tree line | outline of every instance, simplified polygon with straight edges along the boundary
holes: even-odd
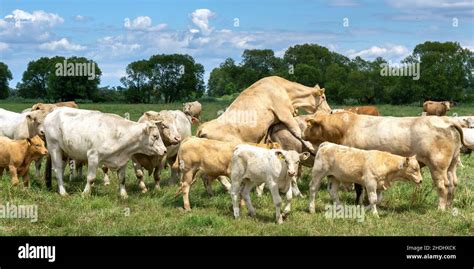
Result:
[[[225,97],[231,99],[256,81],[266,76],[277,75],[308,86],[318,84],[326,89],[329,101],[341,104],[371,104],[380,103],[407,104],[421,102],[425,100],[450,100],[460,102],[474,102],[473,53],[456,42],[426,42],[416,46],[411,54],[398,65],[394,65],[379,57],[372,61],[365,60],[360,57],[352,59],[317,44],[296,45],[287,49],[283,57],[277,57],[271,49],[262,49],[244,50],[240,64],[229,58],[211,71],[206,92],[204,81],[204,67],[188,55],[178,54],[167,54],[154,55],[147,59],[131,62],[126,68],[126,75],[120,79],[122,86],[112,87],[99,87],[102,72],[96,62],[83,57],[44,57],[31,61],[15,89],[9,89],[8,81],[12,79],[12,75],[6,64],[0,62],[0,100],[12,96],[40,99],[47,101],[76,100],[85,100],[95,102],[165,103],[197,99],[207,96],[211,98]]]

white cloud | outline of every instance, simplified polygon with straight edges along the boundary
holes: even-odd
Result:
[[[436,18],[440,18],[447,17],[451,18],[455,17],[459,18],[462,17],[471,19],[474,15],[474,1],[470,0],[387,0],[387,4],[400,10],[402,14],[393,16],[391,17],[397,20],[432,20]]]
[[[388,45],[384,47],[374,46],[367,49],[361,50],[360,51],[350,50],[346,53],[350,58],[354,58],[358,56],[365,59],[374,59],[378,57],[382,57],[386,59],[393,59],[400,60],[404,58],[410,54],[409,50],[405,46],[401,45]]]
[[[50,38],[51,35],[49,31],[55,26],[64,22],[64,19],[58,15],[53,13],[48,13],[41,10],[30,13],[19,9],[16,9],[2,19],[0,19],[0,39],[12,43],[43,42]]]
[[[208,9],[196,9],[195,11],[190,14],[192,22],[199,28],[201,33],[206,36],[212,33],[213,28],[210,26],[209,21],[210,18],[214,17],[215,13],[214,13]]]
[[[66,38],[62,38],[62,39],[54,41],[43,43],[38,46],[40,49],[50,51],[79,51],[87,49],[85,48],[87,47],[83,46],[69,42]]]
[[[150,17],[146,16],[139,16],[132,20],[128,19],[130,18],[125,18],[124,21],[124,27],[129,30],[136,30],[155,31],[159,31],[165,29],[167,26],[167,24],[159,24],[155,26],[152,26],[152,20]]]
[[[359,4],[356,0],[329,0],[328,2],[330,6],[348,7],[360,5]]]
[[[399,8],[436,8],[449,9],[470,8],[474,8],[474,2],[471,0],[389,0],[388,3],[393,6]]]

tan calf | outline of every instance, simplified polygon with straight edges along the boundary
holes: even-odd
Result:
[[[15,186],[19,184],[18,175],[23,177],[24,183],[25,186],[29,186],[29,167],[31,162],[40,158],[48,153],[43,140],[38,136],[35,137],[21,140],[14,140],[4,137],[0,137],[0,178],[3,173],[3,171],[6,167],[10,171],[12,185]]]
[[[423,111],[427,113],[425,114],[428,115],[445,116],[448,110],[449,111],[450,109],[450,102],[448,101],[439,102],[433,101],[425,101],[423,105]]]
[[[334,203],[340,204],[337,192],[338,190],[339,182],[360,184],[365,187],[368,194],[370,205],[374,214],[377,215],[376,204],[381,198],[381,192],[389,187],[394,180],[401,179],[414,182],[418,184],[423,180],[420,172],[420,168],[415,156],[409,157],[404,157],[381,151],[375,150],[362,150],[325,142],[320,145],[315,160],[312,172],[312,180],[310,184],[310,198],[309,209],[310,213],[315,213],[315,200],[322,179],[327,176],[335,184],[331,184],[330,194]]]

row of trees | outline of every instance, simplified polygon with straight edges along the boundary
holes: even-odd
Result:
[[[229,58],[211,72],[208,84],[208,95],[213,96],[232,95],[243,90],[260,78],[271,75],[278,75],[311,87],[317,83],[321,86],[326,88],[329,100],[339,103],[390,103],[399,104],[417,102],[428,99],[437,100],[455,100],[459,101],[474,97],[474,87],[472,71],[474,64],[473,53],[467,49],[463,49],[458,43],[448,42],[426,42],[416,46],[412,54],[403,60],[401,66],[410,66],[416,68],[419,63],[419,80],[410,76],[384,76],[383,68],[390,67],[389,63],[381,57],[377,58],[373,61],[367,61],[359,57],[351,60],[345,56],[331,51],[324,47],[314,44],[297,45],[289,48],[285,53],[283,58],[275,57],[273,50],[247,50],[243,52],[241,64],[236,64],[234,60]]]
[[[474,81],[472,72],[474,65],[474,53],[453,42],[426,42],[416,46],[411,54],[402,61],[402,66],[411,66],[412,71],[419,72],[410,76],[395,76],[386,68],[395,68],[380,57],[372,61],[367,61],[359,57],[352,59],[316,44],[297,45],[289,48],[282,58],[276,56],[272,50],[245,50],[239,64],[229,57],[210,73],[207,94],[212,97],[230,96],[231,98],[261,78],[272,75],[277,75],[312,87],[317,83],[327,90],[328,99],[337,103],[387,103],[400,104],[418,102],[429,99],[436,100],[474,101]],[[44,57],[29,63],[14,94],[24,98],[39,98],[49,101],[83,99],[98,102],[120,102],[143,103],[171,102],[201,98],[206,93],[203,78],[205,68],[188,55],[176,54],[168,55],[152,55],[148,60],[134,61],[126,67],[126,76],[120,79],[123,86],[99,88],[101,71],[96,63],[83,57],[74,57],[66,58],[58,56],[51,58]],[[12,75],[7,66],[0,62],[0,99],[8,97],[9,92],[8,81],[12,79]],[[76,64],[88,64],[87,74],[78,75]],[[68,70],[70,65],[76,70]]]

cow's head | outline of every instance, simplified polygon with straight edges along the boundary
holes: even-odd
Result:
[[[287,172],[286,178],[283,182],[279,181],[279,188],[284,192],[288,191],[289,185],[291,181],[296,180],[296,178],[298,171],[300,161],[308,160],[310,153],[306,152],[300,154],[293,150],[288,151],[279,149],[274,151],[276,157],[283,163],[286,168],[286,174]]]
[[[28,148],[28,154],[30,154],[30,156],[37,157],[39,157],[35,159],[37,159],[41,156],[48,154],[48,150],[46,149],[44,141],[37,135],[32,138],[27,138]]]
[[[147,121],[152,121],[156,124],[159,129],[161,137],[163,141],[166,146],[178,144],[181,141],[181,137],[177,129],[174,115],[167,113],[149,111],[144,114]]]
[[[200,104],[200,103],[196,101],[192,102],[188,102],[183,104],[183,111],[184,113],[193,117],[197,116],[196,113],[199,108]]]
[[[29,135],[30,138],[36,135],[38,135],[44,138],[45,131],[44,130],[44,120],[49,112],[50,111],[40,110],[36,110],[27,113],[26,116],[27,123],[28,127]]]
[[[419,164],[416,158],[416,156],[410,156],[412,157],[407,157],[402,160],[399,165],[400,173],[400,177],[404,179],[409,181],[413,181],[414,183],[419,184],[422,182],[422,178],[421,171]]]
[[[324,88],[320,88],[317,84],[312,90],[312,91],[309,98],[305,97],[305,101],[300,103],[301,104],[296,105],[296,108],[302,107],[307,113],[314,113],[318,111],[329,113],[330,113],[331,110],[327,102],[325,94],[325,90]]]
[[[166,148],[161,138],[159,129],[158,128],[154,122],[146,122],[142,124],[143,131],[142,144],[144,152],[142,152],[146,155],[162,155],[166,154]]]
[[[46,104],[42,103],[38,103],[34,105],[33,105],[31,110],[34,111],[38,110],[42,110],[50,112],[56,107],[54,104]]]
[[[303,133],[303,139],[309,141],[314,145],[318,146],[323,142],[328,141],[333,143],[340,144],[340,141],[343,137],[348,127],[357,115],[353,113],[349,112],[340,112],[332,114],[321,113],[317,113],[312,117],[306,119],[306,123],[307,127]]]
[[[445,101],[441,103],[445,106],[447,112],[448,111],[449,111],[451,107],[451,103],[449,101]]]

